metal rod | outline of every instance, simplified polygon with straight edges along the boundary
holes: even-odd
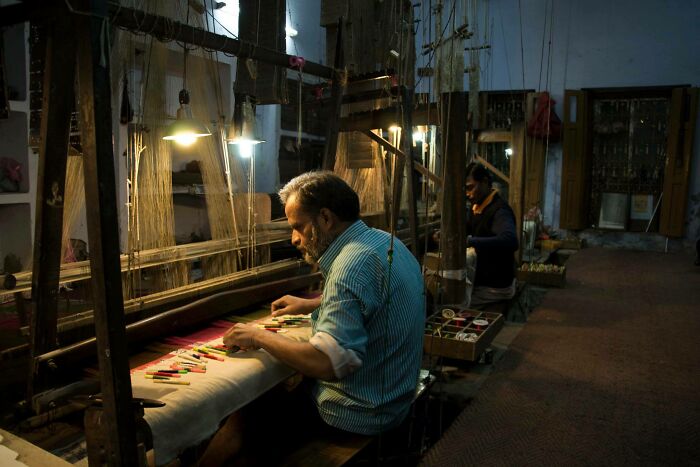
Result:
[[[648,232],[654,219],[663,197],[663,191],[660,195],[653,212],[648,224],[644,232]]]

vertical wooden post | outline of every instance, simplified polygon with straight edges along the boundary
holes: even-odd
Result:
[[[512,147],[513,153],[510,159],[510,168],[509,201],[515,216],[516,226],[516,231],[520,245],[517,255],[519,261],[522,257],[523,248],[522,237],[522,225],[524,210],[526,159],[526,129],[524,123],[513,123],[511,128],[512,136]]]
[[[693,154],[693,145],[698,105],[698,88],[675,88],[672,92],[670,107],[667,143],[666,160],[663,177],[663,195],[660,214],[659,233],[668,237],[682,237],[684,233],[688,192]]]
[[[344,83],[341,82],[341,75],[344,64],[343,32],[344,24],[342,16],[338,22],[338,29],[334,62],[334,66],[335,70],[331,88],[330,108],[329,121],[327,130],[325,150],[322,165],[323,170],[333,171],[335,164],[342,102]]]
[[[94,312],[105,423],[109,442],[106,455],[108,465],[138,465],[134,419],[131,408],[132,391],[128,364],[119,254],[119,238],[114,161],[112,149],[111,96],[109,65],[109,29],[107,0],[86,0],[80,3],[84,10],[88,4],[91,15],[76,15],[78,47],[78,77],[80,112],[80,125],[84,154],[84,168],[88,233],[90,249],[91,276],[94,298]]]
[[[401,149],[405,153],[407,158],[405,171],[407,179],[408,210],[408,217],[410,233],[411,249],[414,255],[417,259],[419,254],[418,243],[418,224],[416,194],[418,190],[418,179],[417,174],[414,169],[415,157],[415,152],[413,148],[412,135],[412,124],[413,90],[405,88],[402,91],[402,128]]]
[[[441,244],[442,260],[442,281],[444,288],[443,303],[463,303],[465,297],[466,259],[466,204],[464,188],[466,163],[466,147],[465,143],[466,123],[466,106],[464,92],[442,93],[443,151],[443,156],[445,160],[445,173],[443,191]]]
[[[67,12],[59,15],[47,25],[47,36],[43,88],[40,152],[37,181],[35,231],[33,254],[31,304],[33,311],[31,317],[31,354],[27,397],[30,402],[35,392],[44,384],[38,380],[33,357],[54,349],[57,344],[57,315],[63,219],[63,207],[71,111],[74,104],[75,51],[70,17]]]

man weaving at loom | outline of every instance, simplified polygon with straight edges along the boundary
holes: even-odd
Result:
[[[340,178],[330,172],[311,172],[293,179],[279,192],[292,232],[292,242],[304,255],[307,261],[318,264],[325,280],[323,295],[315,300],[286,296],[273,303],[273,315],[312,313],[312,335],[309,342],[300,342],[245,324],[235,324],[223,338],[226,345],[250,349],[262,348],[281,361],[314,381],[310,389],[310,408],[300,418],[320,417],[319,423],[331,429],[366,435],[375,435],[398,426],[407,415],[415,392],[421,362],[425,307],[422,275],[417,261],[400,241],[385,232],[370,228],[359,219],[359,200],[357,194]],[[237,412],[231,416],[213,438],[201,461],[202,465],[215,465],[233,457],[245,443],[240,440],[249,423]],[[275,426],[285,420],[285,407],[277,404]]]
[[[466,167],[466,195],[471,204],[471,208],[467,214],[467,272],[468,278],[466,302],[472,306],[476,306],[491,302],[510,299],[515,295],[515,267],[514,254],[518,248],[518,241],[513,211],[492,186],[491,175],[483,165],[473,162]]]

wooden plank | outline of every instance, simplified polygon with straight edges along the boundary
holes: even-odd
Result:
[[[71,32],[73,24],[66,13],[62,13],[48,26],[43,88],[43,93],[40,153],[37,180],[34,247],[33,252],[32,281],[31,356],[37,355],[53,349],[56,345],[57,304],[60,269],[64,198],[71,109],[74,104],[75,43]],[[33,365],[29,370],[28,389],[28,401],[32,398],[35,390],[42,386],[41,381],[36,381]]]
[[[396,116],[399,110],[396,106],[392,106],[381,109],[371,111],[354,113],[342,118],[340,122],[340,131],[361,131],[382,128],[388,128],[396,123]],[[413,125],[440,125],[437,103],[429,104],[420,104],[413,109],[412,118]]]
[[[494,166],[484,158],[476,154],[475,160],[483,165],[497,176],[506,183],[510,185],[510,178],[497,168]]]
[[[445,173],[450,175],[445,177],[443,189],[441,243],[440,248],[443,260],[443,276],[442,281],[444,288],[443,303],[456,304],[463,303],[465,296],[466,258],[465,252],[466,234],[466,211],[464,191],[466,160],[466,151],[465,138],[467,117],[466,112],[465,94],[462,92],[442,93],[443,124],[442,135],[444,144],[442,153],[445,160]]]
[[[684,233],[687,201],[690,176],[690,166],[693,155],[693,144],[698,105],[698,88],[678,88],[673,90],[669,115],[666,165],[664,171],[663,197],[660,216],[659,232],[669,237],[682,237]]]
[[[119,230],[112,139],[110,65],[109,41],[105,40],[106,17],[108,13],[107,0],[84,0],[77,8],[90,10],[91,16],[76,16],[76,29],[78,61],[79,116],[83,148],[88,236],[89,241],[95,325],[104,415],[103,423],[108,441],[104,457],[109,465],[140,465],[136,445],[136,432],[131,400],[132,394],[126,340],[119,255]]]
[[[403,181],[405,170],[407,163],[407,157],[396,157],[391,176],[391,212],[389,230],[391,234],[395,233],[401,208],[401,202]]]
[[[484,143],[505,142],[512,143],[512,136],[510,131],[506,130],[482,130],[477,133],[477,143]]]
[[[2,441],[1,446],[17,454],[16,459],[17,463],[13,462],[14,458],[10,461],[10,456],[6,456],[7,465],[51,466],[54,467],[70,467],[74,465],[57,456],[56,456],[25,440],[7,431],[0,429],[0,438]]]
[[[334,170],[337,149],[338,133],[340,130],[340,115],[342,103],[343,90],[345,85],[343,82],[345,78],[340,74],[344,66],[343,37],[343,18],[338,19],[338,30],[334,63],[335,69],[331,89],[331,104],[326,137],[326,144],[323,158],[322,169],[332,171]]]
[[[361,132],[382,146],[388,151],[397,156],[405,158],[407,157],[404,152],[394,146],[388,141],[370,130]],[[421,164],[414,162],[414,170],[441,186],[443,185],[443,180]]]
[[[589,170],[590,156],[587,152],[585,135],[587,122],[587,95],[585,91],[578,91],[566,90],[564,100],[563,143],[563,152],[560,209],[560,228],[578,230],[586,227],[588,215],[588,201],[590,197],[587,191],[590,175]]]
[[[526,160],[524,212],[527,213],[529,209],[538,206],[542,209],[542,204],[544,189],[544,179],[547,145],[547,141],[537,138],[531,136],[527,136],[526,143]],[[540,93],[532,92],[528,92],[525,97],[525,121],[528,122],[534,113]]]
[[[130,314],[142,313],[148,310],[153,314],[167,306],[171,307],[189,301],[220,291],[249,285],[253,283],[258,283],[278,277],[284,277],[294,273],[305,266],[297,260],[282,260],[256,267],[246,269],[232,273],[163,291],[153,293],[124,301],[124,312],[128,319]],[[85,310],[78,314],[65,316],[58,319],[58,336],[62,333],[81,326],[93,325],[93,310]],[[22,335],[28,334],[25,328],[19,328]]]
[[[129,300],[124,302],[124,310],[127,320],[133,321],[131,315],[147,312],[147,316],[166,311],[168,307],[173,308],[213,294],[219,292],[264,283],[287,277],[295,277],[303,270],[308,269],[306,265],[297,260],[283,260],[261,266],[240,271],[161,292],[155,293]],[[77,314],[63,317],[58,319],[58,335],[60,340],[61,334],[79,328],[89,326],[94,328],[93,310],[86,310]],[[0,360],[13,359],[26,356],[29,351],[29,344],[25,344],[0,351]],[[28,335],[27,327],[23,327],[19,329],[22,335]]]
[[[542,207],[542,203],[544,188],[544,180],[546,148],[547,142],[540,139],[528,136],[526,140],[526,159],[525,174],[524,197],[524,213],[536,206]]]
[[[344,465],[349,461],[372,441],[372,437],[349,433],[341,435],[335,433],[331,434],[322,434],[321,437],[315,438],[304,444],[284,459],[280,465],[284,467],[300,467],[304,466],[325,467],[335,467]]]
[[[228,313],[248,307],[254,304],[269,300],[286,293],[299,290],[320,282],[322,278],[320,273],[308,274],[222,292],[189,303],[134,323],[122,328],[130,344],[144,342],[165,335],[171,335],[182,329],[206,322]],[[54,350],[37,358],[37,364],[43,365],[50,361],[60,367],[95,355],[95,345],[99,343],[99,339],[90,338],[61,349]]]
[[[510,158],[510,173],[509,196],[509,203],[514,212],[516,223],[516,230],[520,244],[522,245],[522,221],[524,213],[524,188],[526,165],[526,149],[525,145],[526,139],[526,125],[522,122],[517,123],[513,123],[511,127],[512,137],[512,147],[513,153]],[[520,247],[518,255],[522,255],[523,248]]]
[[[242,234],[238,237],[192,243],[172,246],[135,252],[131,258],[125,254],[120,255],[121,271],[123,272],[204,258],[211,256],[240,250],[248,248],[248,239]],[[70,263],[61,263],[59,284],[63,284],[85,280],[90,278],[90,262],[87,260]],[[0,298],[18,292],[28,291],[31,287],[31,271],[24,271],[13,275],[17,282],[16,286],[10,290],[0,289]],[[285,232],[275,231],[263,231],[257,234],[256,245],[267,245],[288,240],[289,236],[289,229],[288,224]],[[259,229],[261,224],[255,224]]]

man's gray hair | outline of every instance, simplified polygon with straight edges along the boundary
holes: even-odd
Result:
[[[337,216],[342,221],[356,221],[359,217],[360,208],[358,195],[344,180],[332,172],[328,171],[315,171],[302,174],[289,181],[279,192],[280,201],[285,205],[291,196],[295,195],[297,201],[306,213],[313,216],[317,215],[322,208],[327,208]]]

